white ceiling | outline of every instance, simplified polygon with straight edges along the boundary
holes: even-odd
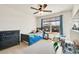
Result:
[[[50,14],[50,13],[45,12],[41,14],[37,13],[39,14],[34,15],[33,13],[37,11],[29,8],[32,7],[30,6],[37,7],[39,6],[35,4],[11,4],[7,5],[3,4],[5,5],[0,5],[0,9],[4,7],[7,9],[8,8],[12,9],[18,12],[19,14],[19,12],[22,13],[35,16],[40,16]],[[71,10],[73,6],[72,4],[48,4],[47,8],[45,9],[52,10],[52,13],[55,13],[68,10]]]

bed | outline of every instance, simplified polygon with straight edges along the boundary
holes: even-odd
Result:
[[[21,34],[21,40],[23,40],[29,43],[27,44],[30,45],[31,45],[37,42],[38,41],[43,39],[43,34],[41,33],[31,33],[29,34]]]

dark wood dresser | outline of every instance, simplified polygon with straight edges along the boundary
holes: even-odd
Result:
[[[10,30],[12,31],[8,30],[10,31],[0,31],[0,50],[13,46],[19,44],[20,40],[20,31],[18,30]]]

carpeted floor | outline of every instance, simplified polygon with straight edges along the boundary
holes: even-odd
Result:
[[[14,46],[0,51],[0,54],[50,54],[54,53],[54,52],[51,41],[49,40],[41,40],[36,43],[30,46],[26,46],[28,45],[26,43],[22,43],[19,45]]]

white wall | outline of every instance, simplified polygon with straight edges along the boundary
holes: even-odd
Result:
[[[20,13],[20,11],[13,8],[9,5],[5,6],[7,5],[0,5],[0,31],[7,30],[21,30],[21,33],[28,33],[32,31],[34,28],[35,30],[36,25],[35,21],[35,17],[30,14],[27,14],[27,12],[25,13],[21,11]],[[9,6],[10,6],[10,7],[9,8]]]
[[[36,24],[36,21],[35,23],[36,20],[39,21],[37,24],[39,24],[37,26],[41,25],[40,24],[40,22],[41,17],[40,17],[35,20],[35,16],[34,18],[33,14],[32,16],[30,12],[30,15],[28,11],[29,11],[29,10],[26,12],[25,13],[26,9],[21,8],[19,9],[17,8],[21,6],[18,6],[16,8],[16,4],[15,6],[6,5],[8,6],[4,5],[0,5],[0,31],[7,30],[21,30],[21,33],[28,33],[32,31],[32,30],[36,28]],[[72,11],[64,11],[66,12],[62,11],[64,12],[57,13],[47,16],[48,17],[52,17],[56,16],[63,15],[63,26],[64,30],[63,28],[64,31],[65,36],[66,35],[69,40],[70,36],[70,32],[72,25]],[[28,8],[26,6],[23,7]]]
[[[74,6],[73,4],[72,16],[74,18],[78,12],[79,10],[79,4],[75,4]]]
[[[79,42],[79,31],[73,30],[72,30],[70,34],[71,40],[74,41],[78,41]],[[78,44],[79,44],[79,43],[78,43]]]
[[[41,23],[40,23],[40,20],[41,18],[46,18],[46,17],[55,17],[55,16],[63,15],[63,31],[67,38],[67,39],[70,39],[70,31],[71,31],[71,27],[72,27],[72,11],[70,10],[70,11],[64,11],[59,13],[52,14],[47,16],[43,16],[43,17],[37,17],[38,20],[37,21],[38,23],[37,23],[37,27],[40,27]],[[39,22],[38,21],[39,21]]]

